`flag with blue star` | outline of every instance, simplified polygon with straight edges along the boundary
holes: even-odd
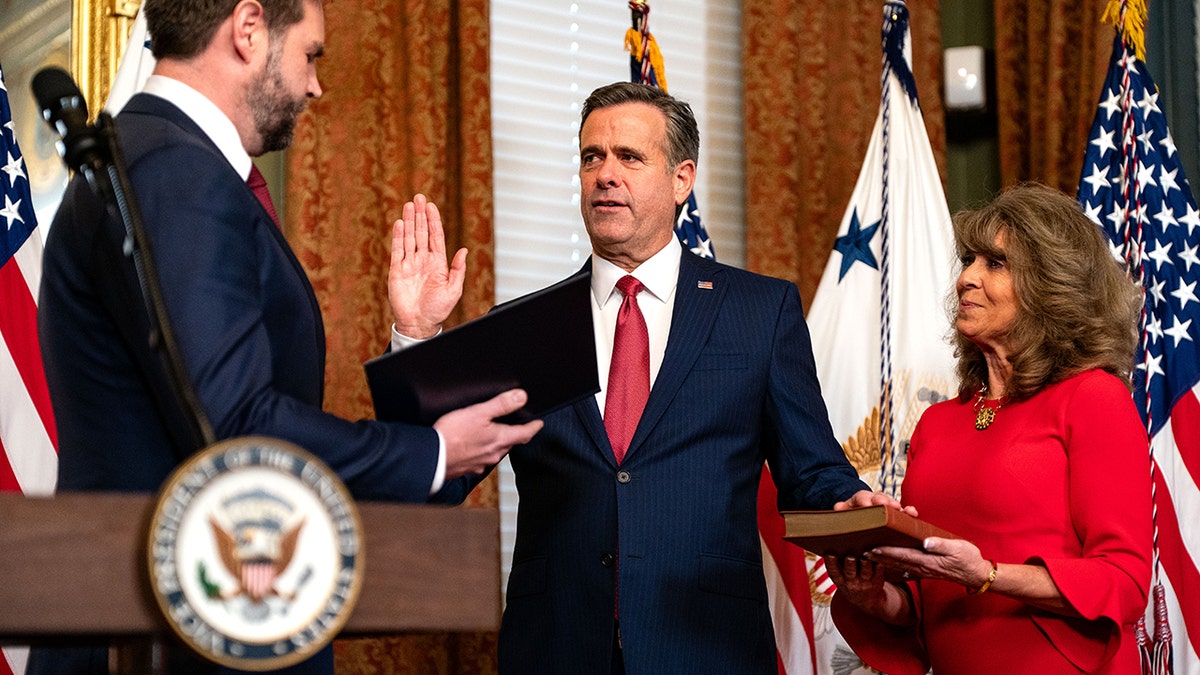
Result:
[[[863,229],[858,216],[857,208],[852,204],[852,211],[848,231],[843,235],[837,238],[834,245],[834,251],[841,255],[841,264],[838,278],[840,283],[855,262],[860,262],[873,269],[879,269],[875,256],[871,248],[871,243],[880,224],[878,221]]]
[[[909,8],[897,1],[883,5],[883,67],[880,105],[859,175],[807,317],[819,376],[833,431],[866,483],[898,496],[907,460],[908,441],[919,417],[929,405],[953,396],[955,379],[953,352],[944,338],[950,328],[945,303],[957,273],[950,216],[918,100],[916,81],[909,62]],[[834,664],[860,663],[829,621],[829,602],[833,587],[818,558],[807,561],[812,584],[814,625],[827,626],[813,641],[818,673],[848,672],[851,668]]]
[[[645,84],[667,91],[667,83],[662,55],[657,43],[649,29],[650,4],[644,0],[632,0],[628,3],[632,18],[632,26],[626,31],[625,48],[630,54],[630,64],[631,82]],[[715,254],[711,240],[701,220],[700,211],[694,191],[689,195],[676,220],[675,233],[683,246],[701,257],[715,259]]]
[[[1133,394],[1151,440],[1155,487],[1155,600],[1148,609],[1140,635],[1145,673],[1169,673],[1172,662],[1176,673],[1200,673],[1200,500],[1196,479],[1200,474],[1200,303],[1196,292],[1200,277],[1200,216],[1159,101],[1159,93],[1142,58],[1141,31],[1131,29],[1139,14],[1111,6],[1105,17],[1118,25],[1111,59],[1086,149],[1077,198],[1089,217],[1106,232],[1114,255],[1145,290]]]

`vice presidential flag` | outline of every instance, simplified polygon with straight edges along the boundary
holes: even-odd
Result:
[[[950,326],[944,303],[956,275],[950,217],[920,108],[911,63],[908,8],[901,2],[887,2],[883,9],[883,60],[881,105],[857,182],[807,318],[818,371],[834,434],[866,483],[899,496],[909,438],[921,414],[931,404],[951,397],[955,381],[952,350],[946,340]],[[828,612],[832,587],[820,559],[808,556],[803,565],[793,561],[768,574],[780,584],[771,601],[777,610],[776,629],[781,661],[788,675],[808,672],[814,659],[817,673],[846,673],[862,665],[837,633]],[[772,561],[789,560],[801,549],[764,537]],[[802,643],[796,621],[810,624],[811,643]],[[810,608],[795,605],[809,587],[813,594]]]
[[[47,495],[53,493],[57,474],[56,432],[37,334],[36,304],[41,275],[42,245],[32,201],[27,169],[18,144],[6,87],[0,65],[0,491],[21,492],[28,495]],[[23,673],[27,650],[23,648],[5,648],[0,663],[0,673]]]
[[[1200,675],[1200,575],[1197,563],[1200,558],[1200,356],[1200,298],[1196,292],[1200,277],[1200,216],[1158,100],[1159,94],[1139,53],[1143,50],[1133,24],[1142,25],[1145,13],[1109,13],[1120,25],[1084,160],[1078,198],[1086,213],[1105,231],[1115,255],[1146,290],[1133,394],[1150,436],[1153,465],[1155,516],[1155,597],[1146,613],[1143,640],[1144,672],[1170,673]]]

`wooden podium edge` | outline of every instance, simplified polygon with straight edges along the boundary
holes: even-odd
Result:
[[[64,493],[51,498],[28,498],[8,492],[0,498],[0,642],[65,638],[89,639],[171,633],[151,596],[145,562],[146,530],[155,499],[151,494]],[[496,510],[359,502],[365,542],[364,582],[356,606],[341,634],[347,636],[405,632],[496,631],[500,618],[498,514]]]

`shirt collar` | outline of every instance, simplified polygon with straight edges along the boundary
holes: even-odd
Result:
[[[252,161],[242,144],[237,128],[227,115],[210,100],[198,91],[180,81],[161,75],[150,75],[142,91],[162,98],[173,104],[199,126],[243,179],[249,177]]]
[[[599,307],[603,308],[613,294],[617,281],[626,275],[631,274],[640,281],[653,296],[665,303],[677,285],[682,248],[676,236],[672,236],[669,243],[631,272],[627,272],[613,263],[598,256],[592,255],[592,291]]]

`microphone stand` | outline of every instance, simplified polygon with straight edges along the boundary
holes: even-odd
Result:
[[[187,373],[165,306],[160,281],[141,213],[127,170],[111,114],[101,111],[94,125],[84,123],[75,133],[68,127],[64,136],[79,133],[81,137],[65,138],[60,146],[66,165],[82,174],[105,208],[119,216],[126,233],[122,248],[124,255],[132,259],[150,326],[147,338],[149,346],[159,354],[167,371],[171,386],[188,419],[190,436],[196,451],[215,443],[215,434]],[[169,656],[160,635],[145,639],[127,638],[114,641],[110,647],[110,664],[120,672],[166,673]],[[68,139],[76,150],[85,149],[74,154],[68,153]]]
[[[96,139],[105,153],[95,153],[80,168],[86,179],[107,207],[113,208],[124,224],[126,235],[123,245],[123,253],[132,259],[150,323],[148,341],[151,348],[159,352],[167,369],[174,391],[189,417],[192,436],[197,449],[213,444],[216,439],[210,422],[197,396],[185,367],[166,309],[156,265],[153,260],[150,243],[145,231],[141,212],[126,167],[111,114],[101,111],[93,128]],[[101,158],[106,153],[108,162]]]

